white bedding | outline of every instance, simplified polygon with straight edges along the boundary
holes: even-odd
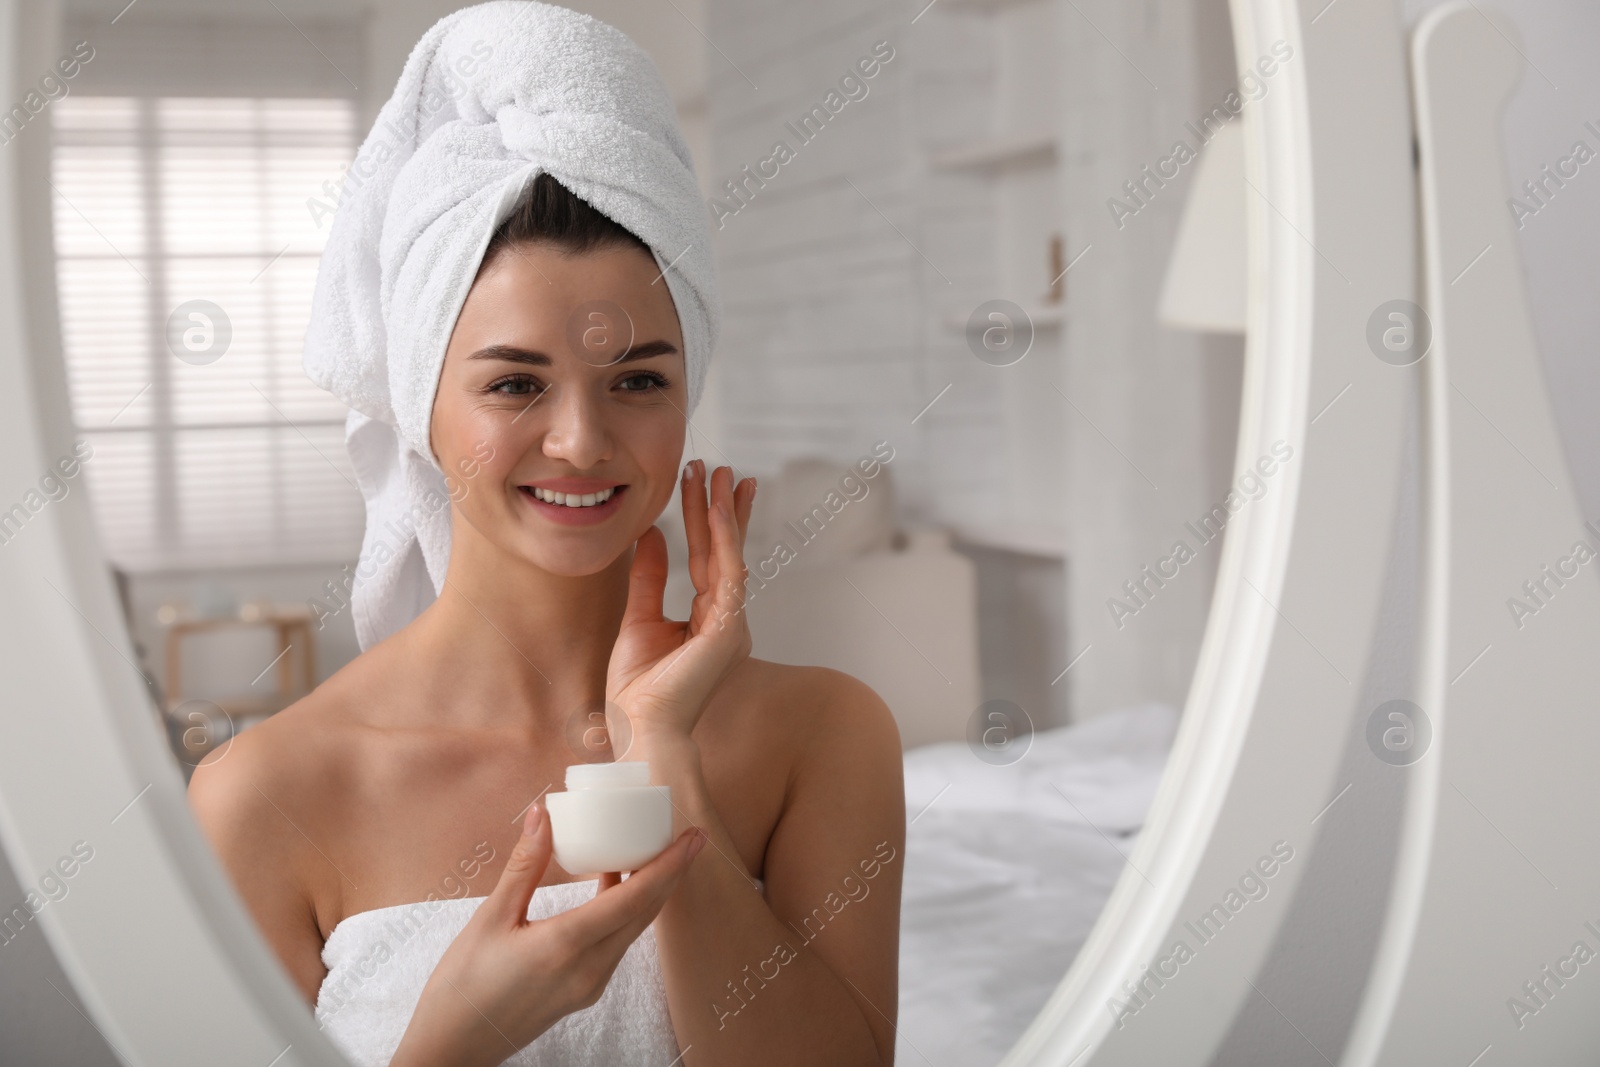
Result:
[[[982,763],[962,742],[922,746],[905,753],[908,827],[901,936],[897,1067],[993,1067],[1021,1034],[1059,982],[1098,916],[1135,842],[1166,762],[1178,717],[1177,709],[1158,702],[1105,713],[1079,725],[1037,732],[1025,757],[1008,767]]]

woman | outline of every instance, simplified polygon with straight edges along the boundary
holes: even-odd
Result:
[[[452,473],[447,570],[433,602],[302,700],[246,732],[195,770],[190,803],[268,941],[332,1038],[358,1062],[409,1065],[668,1063],[700,1064],[892,1064],[904,816],[899,737],[887,708],[866,685],[834,671],[767,664],[748,655],[742,544],[756,485],[695,461],[682,469],[682,502],[696,599],[687,624],[662,618],[666,544],[653,523],[674,492],[693,395],[683,289],[662,285],[664,252],[577,197],[548,172],[527,183],[487,244],[449,330],[425,425],[430,463]],[[616,757],[649,761],[653,783],[670,786],[678,836],[664,852],[631,876],[559,869],[540,798],[574,761]],[[348,981],[329,1007],[330,958]],[[539,19],[577,19],[572,13],[531,4]],[[488,4],[496,18],[523,5]]]

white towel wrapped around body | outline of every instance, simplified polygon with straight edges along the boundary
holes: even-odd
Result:
[[[328,972],[319,989],[314,1011],[319,1028],[356,1067],[385,1067],[397,1050],[427,982],[446,951],[486,897],[440,899],[363,911],[343,919],[329,934],[321,955]],[[667,1067],[681,1057],[670,1015],[654,930],[650,925],[627,949],[596,1004],[559,1018],[551,1028],[504,1060],[504,1067],[613,1067],[632,1064]],[[547,919],[594,899],[599,884],[592,880],[537,887],[527,913],[529,920]]]
[[[650,57],[620,31],[587,15],[544,3],[496,0],[453,12],[430,28],[414,49],[348,174],[318,273],[303,359],[308,376],[351,407],[346,439],[368,515],[352,599],[357,638],[365,650],[411,621],[442,590],[450,547],[450,512],[446,481],[428,443],[432,405],[448,341],[489,239],[533,178],[543,171],[649,245],[664,275],[683,331],[689,414],[698,401],[721,319],[705,206],[665,83]]]

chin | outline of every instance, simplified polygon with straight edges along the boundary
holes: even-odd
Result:
[[[615,563],[631,543],[616,545],[611,537],[592,537],[590,544],[553,545],[548,538],[536,538],[531,544],[525,539],[516,554],[524,561],[550,574],[574,578],[591,576],[602,572]]]
[[[525,524],[498,541],[511,555],[550,574],[568,577],[585,577],[603,572],[629,551],[646,527],[619,524],[609,529],[588,529],[581,527],[554,530],[531,529]]]

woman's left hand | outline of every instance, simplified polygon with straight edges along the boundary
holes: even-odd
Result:
[[[607,700],[626,715],[622,738],[639,729],[663,730],[688,737],[713,691],[751,651],[752,643],[744,611],[746,570],[743,560],[743,543],[756,487],[753,478],[742,479],[735,487],[730,467],[718,467],[711,476],[709,505],[704,461],[694,460],[686,467],[681,488],[691,577],[696,593],[687,623],[664,618],[662,601],[669,566],[664,535],[653,525],[637,542],[631,568],[628,605],[608,666]]]

